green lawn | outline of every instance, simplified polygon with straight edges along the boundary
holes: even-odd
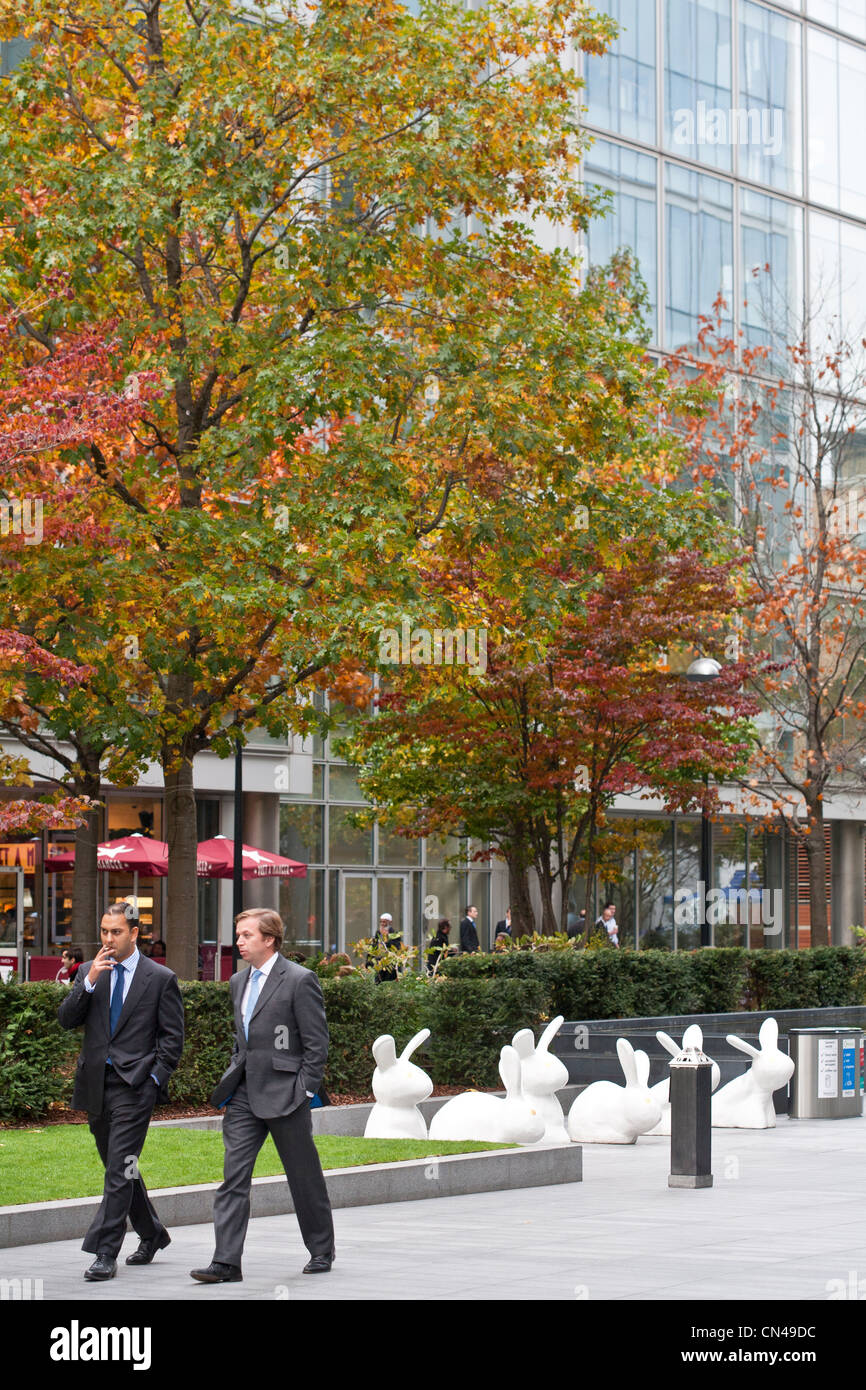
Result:
[[[88,1126],[69,1124],[36,1129],[0,1131],[0,1206],[99,1195],[103,1186],[103,1171]],[[184,1129],[151,1129],[141,1156],[141,1171],[149,1189],[220,1181],[222,1177],[223,1147],[221,1132]],[[502,1148],[508,1145],[468,1142],[395,1141],[319,1135],[315,1140],[324,1169]],[[259,1154],[254,1176],[273,1176],[284,1172],[270,1136]]]

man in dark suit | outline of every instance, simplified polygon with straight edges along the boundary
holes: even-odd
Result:
[[[78,1060],[72,1105],[85,1110],[105,1169],[103,1199],[81,1246],[97,1258],[84,1275],[89,1281],[113,1278],[128,1216],[141,1241],[138,1248],[127,1260],[127,1264],[149,1264],[157,1251],[170,1243],[170,1238],[148,1196],[137,1165],[157,1098],[167,1098],[166,1084],[181,1057],[184,1034],[183,1004],[175,974],[138,953],[138,911],[129,904],[111,905],[101,921],[101,948],[94,959],[80,966],[72,990],[57,1012],[61,1026],[71,1029],[84,1023],[83,1047]]]
[[[278,913],[269,909],[250,909],[236,918],[237,950],[249,967],[233,975],[230,986],[235,1020],[235,1039],[230,1065],[210,1098],[213,1105],[226,1107],[223,1128],[225,1156],[224,1179],[214,1201],[215,1251],[211,1265],[191,1271],[192,1278],[208,1283],[235,1282],[242,1280],[241,1259],[250,1212],[250,1187],[256,1158],[269,1132],[273,1138],[287,1177],[302,1237],[311,1257],[304,1273],[329,1272],[334,1258],[334,1233],[330,1204],[319,1157],[313,1141],[309,1103],[321,1086],[329,1040],[321,987],[315,972],[282,957],[283,923]]]
[[[479,940],[476,925],[478,908],[470,904],[466,909],[464,918],[460,921],[460,944],[461,952],[471,953],[479,951]]]

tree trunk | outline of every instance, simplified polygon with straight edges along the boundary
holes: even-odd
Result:
[[[531,935],[536,929],[527,866],[520,851],[506,853],[509,884],[509,904],[511,911],[511,933],[512,941],[523,935]]]
[[[176,751],[171,763],[164,758],[166,837],[168,848],[167,913],[164,928],[168,966],[183,980],[196,980],[198,975],[197,823],[191,757],[182,756],[178,766]]]
[[[535,867],[541,893],[542,918],[540,930],[543,935],[551,935],[559,931],[559,925],[553,902],[554,894],[553,876],[549,864],[545,866],[541,865],[536,861]]]
[[[826,852],[822,801],[817,801],[812,805],[808,805],[809,823],[808,835],[805,843],[809,873],[811,940],[812,947],[829,945],[826,893]]]
[[[71,945],[80,947],[87,958],[95,953],[94,947],[99,943],[99,888],[97,868],[97,848],[99,841],[100,810],[96,808],[89,813],[85,822],[77,828],[75,836],[75,865],[73,877],[71,920]],[[98,776],[93,787],[89,778],[86,786],[81,788],[81,794],[98,797],[100,788]]]

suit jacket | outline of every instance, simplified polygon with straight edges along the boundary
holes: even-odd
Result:
[[[272,1118],[289,1115],[307,1100],[307,1092],[316,1093],[321,1085],[328,1053],[329,1036],[321,987],[315,972],[278,955],[261,989],[249,1023],[249,1038],[244,1037],[241,1003],[250,974],[250,966],[234,974],[230,982],[235,1024],[235,1038],[230,1064],[211,1096],[211,1104],[221,1107],[245,1078],[250,1109],[258,1118]]]
[[[113,1067],[124,1080],[133,1086],[139,1086],[153,1074],[159,1079],[159,1098],[167,1099],[166,1085],[181,1058],[184,1036],[184,1010],[176,976],[169,969],[141,955],[122,1007],[115,1034],[110,1035],[109,1014],[112,970],[100,973],[92,993],[86,992],[85,983],[92,961],[84,962],[78,971],[71,991],[58,1010],[59,1023],[67,1030],[84,1024],[83,1046],[77,1064],[72,1106],[96,1114],[102,1110],[106,1059],[110,1056]]]
[[[460,943],[461,951],[466,952],[474,952],[479,950],[479,940],[476,927],[473,919],[466,917],[460,921]]]

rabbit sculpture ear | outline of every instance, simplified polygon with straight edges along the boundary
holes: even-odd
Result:
[[[701,1026],[693,1023],[687,1027],[683,1035],[682,1045],[683,1049],[692,1048],[702,1050],[703,1044],[703,1036]]]
[[[627,1086],[636,1086],[638,1081],[634,1050],[631,1044],[624,1038],[619,1038],[616,1045],[618,1055]]]
[[[766,1019],[762,1024],[759,1031],[759,1042],[761,1050],[765,1052],[778,1050],[779,1025],[776,1019],[771,1017]]]
[[[407,1061],[414,1051],[430,1037],[430,1029],[426,1028],[421,1030],[412,1037],[403,1050],[400,1057],[400,1061]],[[374,1056],[375,1054],[375,1044],[374,1046]]]
[[[506,1091],[507,1099],[519,1099],[521,1095],[521,1074],[520,1057],[515,1047],[506,1045],[501,1050],[499,1065],[499,1074]]]
[[[672,1037],[663,1031],[656,1031],[656,1038],[671,1056],[677,1056],[681,1050]]]
[[[542,1034],[538,1044],[538,1051],[548,1051],[551,1042],[558,1032],[564,1021],[564,1016],[558,1015],[550,1021]]]
[[[380,1035],[372,1045],[372,1052],[377,1065],[380,1071],[390,1070],[396,1063],[396,1051],[394,1039],[391,1035]]]
[[[517,1052],[519,1057],[523,1060],[527,1059],[534,1054],[535,1046],[534,1033],[529,1029],[524,1029],[515,1034],[512,1040],[512,1046]]]
[[[760,1050],[756,1048],[736,1035],[727,1035],[726,1040],[731,1046],[754,1058],[760,1057]]]
[[[637,1050],[634,1054],[638,1085],[642,1088],[646,1088],[648,1082],[650,1071],[650,1061],[647,1053],[642,1050]]]

